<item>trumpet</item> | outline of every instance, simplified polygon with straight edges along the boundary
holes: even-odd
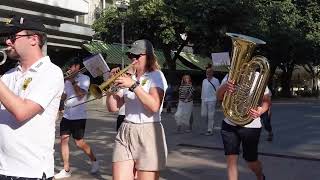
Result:
[[[7,57],[6,50],[10,49],[8,47],[6,48],[0,49],[0,58],[1,62],[0,60],[0,65],[3,65],[6,61]]]
[[[118,77],[123,76],[131,67],[132,69],[133,64],[130,64],[130,65],[126,67],[112,76],[112,77],[105,82],[100,85],[93,84],[89,87],[89,91],[91,95],[97,99],[101,98],[105,92],[116,92],[119,88],[118,89],[115,85],[114,87],[114,82]]]
[[[76,98],[80,96],[75,96],[65,100],[64,105],[68,108],[73,108],[78,106],[101,98],[107,95],[107,92],[116,93],[120,88],[116,86],[115,86],[114,82],[118,77],[123,76],[131,67],[132,69],[133,64],[130,64],[130,65],[121,70],[115,74],[109,79],[105,82],[100,85],[98,85],[94,84],[90,85],[88,94],[91,96],[93,96],[93,99],[89,99],[85,101],[75,105],[71,106],[66,106],[67,102],[68,101],[74,98]]]
[[[77,75],[79,73],[83,73],[87,71],[86,67],[84,67],[79,70],[80,71],[75,72],[71,73],[73,72],[68,71],[64,73],[64,79],[68,79],[73,76]]]

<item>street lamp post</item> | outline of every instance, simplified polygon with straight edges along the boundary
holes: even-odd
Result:
[[[121,59],[121,64],[123,70],[124,67],[124,28],[125,30],[124,18],[122,18],[121,21],[121,48],[122,52]],[[120,12],[124,12],[127,11],[127,10],[129,6],[129,2],[125,0],[117,0],[115,4],[117,8]]]

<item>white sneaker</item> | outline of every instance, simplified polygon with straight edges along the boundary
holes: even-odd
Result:
[[[99,165],[99,161],[97,160],[95,161],[93,161],[91,167],[90,173],[93,174],[97,173],[99,170],[100,166]]]
[[[58,174],[54,175],[54,176],[55,179],[59,179],[71,177],[71,170],[68,171],[70,172],[66,172],[65,169],[62,169]]]

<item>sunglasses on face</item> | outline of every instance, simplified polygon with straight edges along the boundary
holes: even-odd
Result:
[[[129,60],[130,59],[138,59],[143,55],[145,54],[140,54],[138,55],[130,53],[128,55]]]
[[[22,37],[26,37],[36,35],[34,34],[24,34],[26,35],[12,34],[14,35],[10,35],[6,38],[9,40],[13,43],[18,39]]]

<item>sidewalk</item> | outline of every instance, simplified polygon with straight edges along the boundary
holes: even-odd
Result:
[[[227,179],[225,158],[219,132],[221,122],[223,115],[220,109],[216,114],[216,123],[215,134],[212,136],[206,136],[200,135],[203,126],[199,114],[200,109],[197,105],[194,110],[194,130],[192,133],[180,134],[175,133],[175,122],[173,118],[173,113],[162,113],[162,119],[166,134],[169,153],[168,158],[168,168],[161,173],[161,180],[223,180]],[[318,148],[319,140],[305,144],[302,143],[298,148],[293,149],[283,141],[290,141],[291,135],[283,136],[284,139],[270,143],[264,140],[266,136],[264,130],[261,138],[260,151],[260,158],[264,165],[264,171],[268,180],[294,180],[317,179],[320,175],[319,169],[320,165],[320,153]],[[69,180],[112,180],[111,159],[112,155],[113,141],[115,134],[115,124],[116,114],[107,112],[105,108],[98,100],[88,104],[88,109],[89,117],[87,123],[86,140],[93,148],[102,166],[99,175],[89,175],[90,165],[89,161],[82,151],[76,149],[74,143],[71,143],[71,153],[70,157],[73,174]],[[239,176],[239,180],[255,180],[254,176],[248,169],[245,162],[240,157]],[[60,147],[58,143],[59,126],[57,121],[57,136],[55,157],[56,173],[62,168],[62,162],[60,156]],[[316,128],[315,140],[320,137],[320,132]],[[285,132],[290,133],[295,137],[295,132]],[[306,150],[301,153],[300,150]]]

